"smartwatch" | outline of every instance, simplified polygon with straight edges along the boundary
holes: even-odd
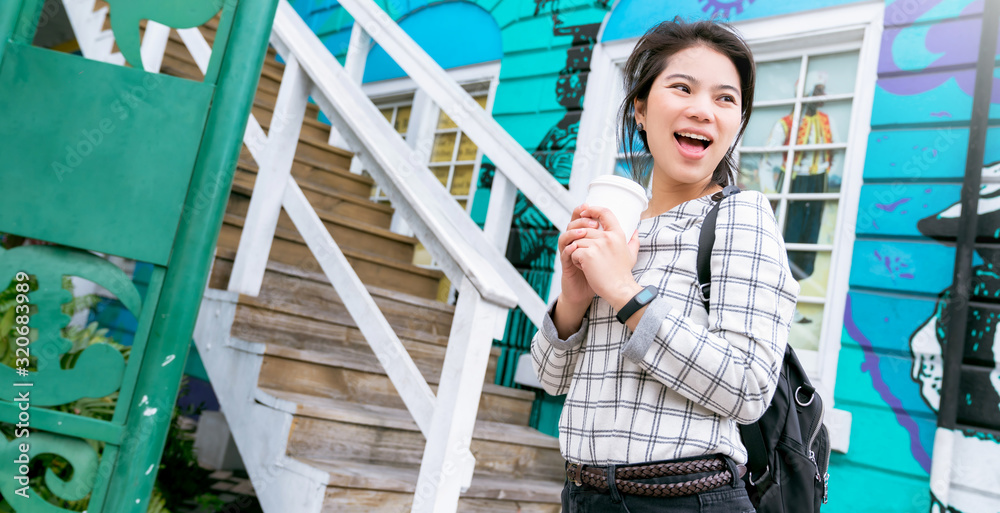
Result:
[[[616,315],[617,320],[623,324],[637,311],[648,304],[657,297],[657,287],[653,285],[647,285],[628,302],[622,308]]]

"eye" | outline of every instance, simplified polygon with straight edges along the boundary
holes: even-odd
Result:
[[[737,103],[734,96],[730,95],[726,94],[728,95],[722,95],[719,99],[725,102],[729,102],[735,104]]]
[[[669,87],[674,88],[682,91],[686,93],[690,93],[690,89],[686,84],[678,83],[679,84],[674,84]]]

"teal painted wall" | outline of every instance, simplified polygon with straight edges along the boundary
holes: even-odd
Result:
[[[982,20],[983,1],[953,0],[914,2],[899,0],[886,3],[875,96],[860,198],[835,397],[837,408],[852,412],[851,450],[832,459],[830,512],[883,511],[1000,512],[1000,501],[981,493],[954,494],[950,505],[941,504],[931,495],[929,482],[938,407],[932,380],[940,374],[940,360],[931,358],[947,335],[941,317],[947,314],[955,264],[955,209],[966,168],[976,64]],[[999,381],[990,395],[989,387],[968,398],[967,409],[985,425],[1000,427]],[[985,201],[980,205],[980,229],[994,236],[999,220]],[[997,454],[996,440],[959,435],[960,444],[977,444],[982,454]],[[997,160],[997,130],[991,130],[992,141],[987,144],[985,164]],[[998,466],[985,457],[979,469],[986,476],[996,476]],[[993,88],[992,124],[996,124],[1000,85]],[[997,344],[991,354],[985,344],[980,356],[995,361]],[[977,254],[973,264],[987,271],[983,256]],[[878,501],[859,500],[877,489]],[[973,309],[975,316],[989,317],[990,313]],[[984,323],[970,319],[970,329]]]

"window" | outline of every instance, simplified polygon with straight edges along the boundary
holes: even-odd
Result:
[[[385,102],[381,102],[377,105],[380,111],[386,119],[403,138],[407,139],[410,118],[412,107],[412,95],[408,95],[405,99]],[[378,185],[374,185],[372,189],[371,196],[372,200],[379,202],[388,204],[389,202],[385,194]],[[362,173],[369,177],[367,172]]]
[[[428,167],[457,202],[468,212],[471,207],[470,200],[474,195],[482,157],[482,153],[471,139],[465,135],[449,116],[442,110],[407,77],[363,85],[365,91],[396,130],[419,155],[425,156]],[[489,63],[449,70],[449,74],[487,111],[491,111],[499,70],[499,63]],[[413,261],[416,265],[435,267],[431,257],[422,244],[418,244]],[[406,235],[413,235],[401,216],[395,215],[392,225],[393,231]],[[373,186],[371,195],[373,200],[388,204],[388,199],[378,186]]]
[[[790,267],[801,288],[790,339],[798,351],[818,352],[823,332],[839,208],[843,193],[844,169],[848,151],[853,150],[848,144],[852,110],[857,82],[860,41],[853,44],[837,45],[830,48],[805,48],[793,57],[758,61],[758,83],[753,115],[739,147],[740,187],[764,192],[770,200],[786,243]]]
[[[790,339],[808,373],[831,405],[853,243],[854,227],[872,105],[883,7],[880,3],[865,3],[797,14],[736,23],[753,50],[758,63],[754,113],[738,149],[741,188],[761,191],[769,198],[785,238],[791,267],[802,288]],[[628,174],[623,151],[617,144],[617,110],[623,98],[621,69],[638,39],[603,42],[595,50],[570,187],[571,194],[582,201],[588,183],[599,174]]]
[[[473,177],[477,177],[481,154],[477,147],[445,113],[438,108],[439,113],[434,130],[433,144],[428,166],[435,175],[462,207],[468,210],[468,203],[475,186]],[[486,109],[487,95],[485,91],[476,94],[472,96],[482,108]]]

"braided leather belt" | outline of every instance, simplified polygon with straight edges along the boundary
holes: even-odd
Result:
[[[624,494],[659,497],[675,497],[696,494],[711,490],[732,482],[733,476],[725,461],[721,457],[696,460],[615,468],[615,483],[619,492]],[[586,484],[604,492],[609,490],[608,481],[603,468],[570,463],[567,468],[567,477],[577,485]],[[646,479],[658,477],[694,474],[716,471],[716,474],[683,482],[664,484],[649,484],[630,481],[630,479]]]

